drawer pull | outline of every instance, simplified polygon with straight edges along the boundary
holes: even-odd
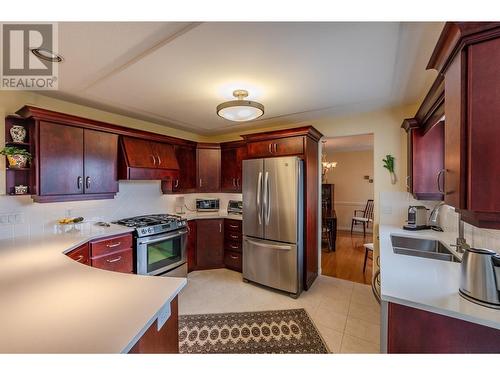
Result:
[[[76,258],[73,259],[78,262],[79,262],[84,259],[84,255],[80,255]]]
[[[240,237],[236,235],[230,235],[230,237],[234,239],[238,239]]]
[[[106,262],[110,263],[114,263],[120,261],[122,258],[122,256],[118,256],[117,258],[110,259],[106,259]]]
[[[231,245],[229,246],[233,249],[239,249],[239,246]]]
[[[240,227],[238,225],[230,224],[230,226],[229,224],[230,228],[238,229]]]
[[[238,256],[230,255],[230,258],[236,260],[239,258]]]
[[[118,246],[121,245],[121,242],[116,242],[118,243],[111,244],[107,244],[105,245],[109,248],[113,248]]]

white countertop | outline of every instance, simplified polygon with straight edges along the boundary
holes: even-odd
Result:
[[[187,220],[207,219],[228,218],[226,219],[242,220],[242,215],[229,213],[225,210],[220,210],[213,212],[205,212],[189,211],[183,214],[176,213],[175,215],[178,215]]]
[[[156,319],[160,310],[174,298],[186,284],[186,279],[134,275],[102,270],[81,264],[63,254],[92,239],[130,232],[131,229],[112,224],[108,229],[88,223],[81,225],[82,230],[76,233],[50,234],[28,238],[24,237],[0,241],[0,353],[111,353],[128,352],[131,348]]]
[[[466,300],[459,295],[460,271],[460,263],[428,259],[394,253],[390,238],[391,233],[409,237],[420,237],[440,240],[444,244],[456,255],[461,258],[461,255],[448,245],[455,242],[455,237],[450,237],[450,233],[443,233],[430,230],[414,231],[407,231],[395,226],[380,225],[380,234],[381,296],[383,301],[392,302],[460,319],[495,328],[500,330],[500,310],[484,307]]]

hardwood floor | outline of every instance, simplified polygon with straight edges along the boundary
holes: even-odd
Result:
[[[363,274],[363,266],[365,250],[362,244],[372,242],[372,233],[367,233],[366,238],[359,234],[353,234],[351,238],[350,232],[342,231],[338,231],[337,236],[337,244],[335,252],[328,252],[326,244],[324,242],[321,261],[322,267],[322,275],[331,276],[338,278],[360,283],[371,284],[372,268],[372,254],[369,253],[365,272]]]

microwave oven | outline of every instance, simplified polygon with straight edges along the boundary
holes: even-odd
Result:
[[[199,211],[219,211],[220,206],[220,202],[218,198],[200,198],[196,199],[196,210]]]

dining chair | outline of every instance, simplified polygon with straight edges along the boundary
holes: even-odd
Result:
[[[366,229],[373,220],[373,214],[374,200],[372,199],[368,199],[364,210],[355,210],[352,218],[351,229],[351,235],[352,237],[353,230],[355,225],[362,224],[363,226],[363,236],[366,237]]]

